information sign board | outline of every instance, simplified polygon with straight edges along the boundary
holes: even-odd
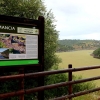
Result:
[[[0,66],[4,66],[19,65],[37,64],[39,63],[38,55],[39,45],[38,41],[39,42],[38,38],[39,40],[39,30],[40,32],[38,25],[34,25],[34,23],[30,25],[29,26],[29,22],[23,23],[23,24],[19,22],[20,23],[14,22],[16,23],[11,23],[10,21],[6,22],[8,21],[4,21],[2,22],[1,20],[0,25]]]

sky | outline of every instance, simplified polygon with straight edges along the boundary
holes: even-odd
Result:
[[[57,22],[53,24],[57,24],[56,29],[61,32],[59,32],[59,38],[60,40],[65,39],[81,39],[79,40],[87,39],[91,39],[100,40],[100,0],[44,0],[44,4],[46,5],[48,12],[51,8],[52,10],[52,11],[54,15],[54,16],[57,21]]]
[[[8,49],[9,48],[0,48],[0,52],[2,52]]]

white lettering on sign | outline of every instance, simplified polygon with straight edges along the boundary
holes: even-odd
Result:
[[[1,26],[0,24],[0,29],[11,30],[15,30],[15,27],[11,26]]]

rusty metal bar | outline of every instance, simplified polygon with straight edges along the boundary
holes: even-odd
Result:
[[[43,72],[30,73],[26,74],[13,75],[5,76],[0,76],[0,81],[4,81],[14,79],[12,80],[16,79],[20,79],[26,77],[24,78],[29,78],[36,77],[49,75],[56,74],[63,73],[71,71],[73,72],[87,70],[96,69],[100,68],[100,66],[90,66],[92,67],[87,67],[77,68],[73,68],[61,70],[45,71]]]
[[[72,72],[70,72],[72,71],[68,72],[68,82],[72,81]],[[72,84],[69,84],[68,89],[68,93],[69,95],[72,94]],[[68,66],[68,69],[72,68],[72,65],[70,63]],[[72,100],[71,96],[69,99],[70,100]]]
[[[19,90],[21,91],[12,92],[8,93],[0,94],[0,99],[4,98],[3,99],[10,97],[19,96],[25,94],[25,91],[23,90]]]
[[[2,82],[3,81],[14,80],[18,79],[22,79],[26,76],[23,74],[20,74],[16,75],[12,75],[4,76],[0,76],[0,81]]]
[[[40,72],[31,74],[31,73],[24,75],[24,74],[9,76],[4,76],[0,77],[0,81],[5,80],[6,79],[7,80],[16,78],[14,79],[21,79],[27,77],[25,78],[34,77],[38,77],[38,73],[40,77],[40,75],[46,76],[45,75],[45,74],[48,75],[54,74],[58,74],[59,72],[62,73],[66,72],[67,70],[67,72],[70,71],[87,70],[87,68],[90,69],[95,69],[100,67],[100,66],[94,66],[91,68],[87,67],[83,68],[78,68],[74,69],[76,68],[73,69],[73,68],[69,70],[67,69],[65,70],[53,71],[54,72],[50,71]],[[93,80],[97,80],[100,79],[100,76],[98,76],[96,77],[85,79],[83,79],[75,81],[65,82],[52,85],[49,85],[49,87],[45,86],[40,87],[32,89],[30,89],[26,90],[26,93],[32,93],[34,90],[35,92],[44,90],[58,87],[63,86],[67,86],[65,85],[80,83]],[[0,98],[5,98],[15,96],[17,96],[25,93],[25,91],[23,90],[15,92],[14,92],[2,94],[0,94]]]
[[[100,87],[97,88],[88,90],[87,90],[75,93],[70,95],[66,95],[61,97],[54,98],[54,100],[63,100],[67,99],[71,97],[75,97],[80,96],[86,94],[87,94],[98,91],[100,90]]]
[[[71,71],[72,72],[80,71],[87,70],[96,69],[100,68],[100,64],[99,66],[93,66],[87,67],[75,68],[65,69],[61,70],[57,70],[47,71],[34,73],[25,74],[25,77],[34,77],[45,76],[55,74],[63,73]]]
[[[35,92],[45,90],[51,89],[63,86],[66,86],[70,84],[74,84],[81,83],[94,80],[100,79],[100,75],[99,77],[97,77],[86,79],[74,80],[76,81],[63,82],[50,85],[43,86],[34,88],[35,89],[30,89],[26,90],[26,92],[31,93],[31,92]]]
[[[43,86],[34,88],[35,89],[30,89],[26,90],[25,89],[26,93],[30,93],[39,91],[51,89],[64,86],[69,86],[67,85],[74,84],[81,83],[94,80],[100,79],[100,75],[99,77],[90,78],[86,79],[74,80],[76,81],[63,82],[50,85]]]
[[[0,94],[0,98],[5,98],[15,96],[21,95],[26,93],[27,94],[37,92],[39,91],[51,89],[63,86],[66,86],[70,84],[75,84],[89,81],[100,79],[100,76],[97,77],[85,79],[75,80],[76,81],[63,82],[55,84],[44,86],[34,88],[25,90],[18,91],[9,93]]]

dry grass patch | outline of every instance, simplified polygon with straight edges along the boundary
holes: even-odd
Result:
[[[73,68],[75,68],[87,66],[100,65],[100,59],[93,58],[93,57],[89,55],[94,51],[92,50],[82,50],[80,51],[67,52],[57,53],[57,55],[62,59],[62,63],[59,64],[59,69],[63,69],[68,68],[68,64],[72,64],[73,66]],[[95,70],[82,71],[78,72],[74,72],[75,75],[81,75],[85,78],[97,76],[100,76],[100,69],[93,69]],[[95,81],[98,86],[100,86],[100,81],[98,80],[99,81]]]

